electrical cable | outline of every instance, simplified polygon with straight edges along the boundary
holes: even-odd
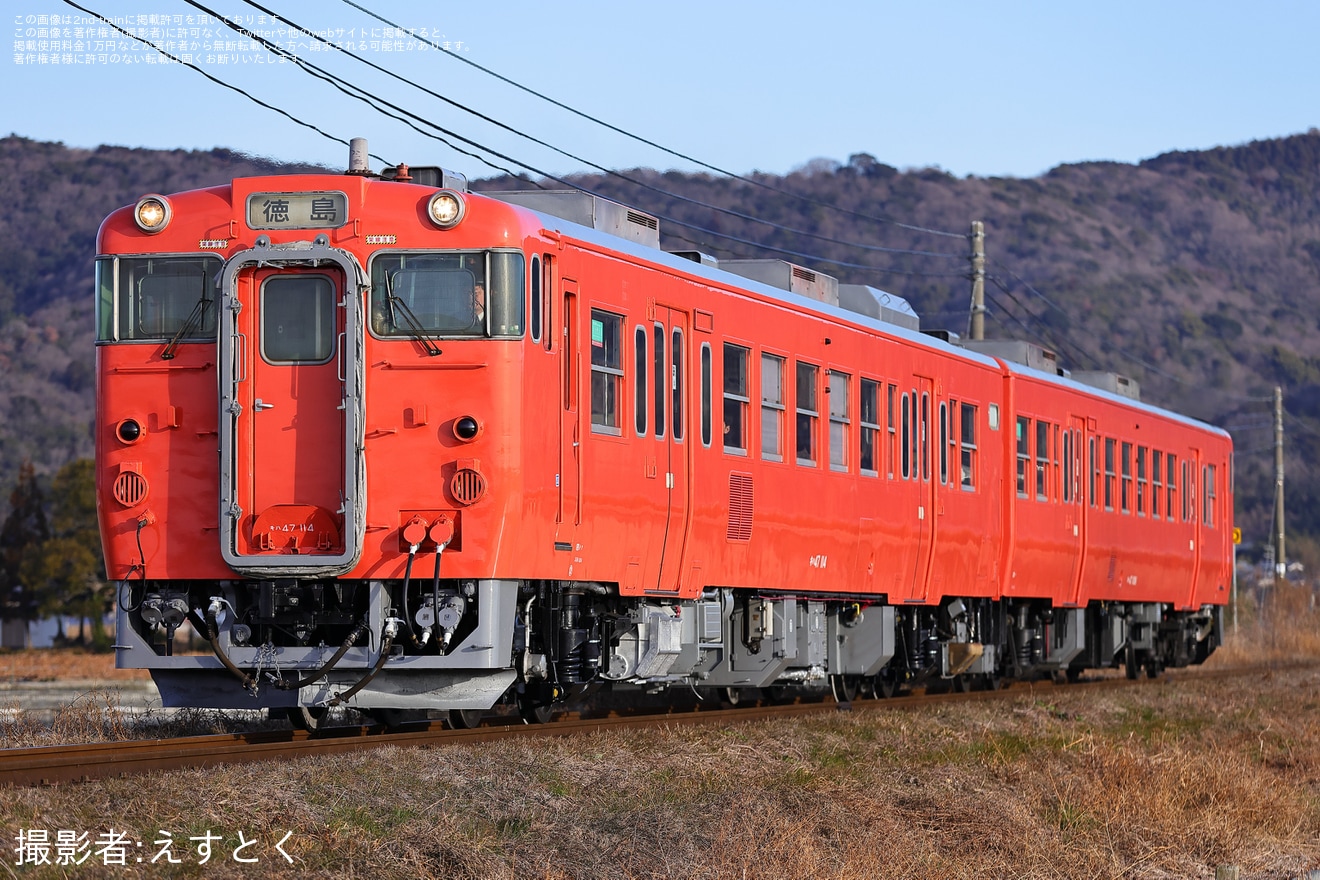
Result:
[[[506,124],[359,56],[257,3],[252,0],[243,0],[249,5],[335,50],[399,81],[411,86],[499,128],[588,166],[606,175],[659,195],[795,235],[819,240],[828,243],[873,252],[965,260],[967,254],[886,247],[842,240],[815,232],[790,227],[759,217],[669,191],[626,174],[605,167]],[[365,90],[271,42],[258,34],[227,20],[197,0],[183,0],[190,6],[221,19],[230,28],[293,62],[303,70],[333,84],[340,83],[366,95]],[[380,99],[387,106],[443,131],[432,123],[394,104]],[[462,137],[453,132],[445,132],[452,137]],[[476,142],[462,138],[466,142],[477,146]],[[504,156],[509,161],[518,161]]]
[[[414,39],[516,88],[589,121],[651,147],[725,176],[822,207],[874,222],[893,225],[906,230],[966,240],[968,235],[903,223],[894,219],[864,214],[846,209],[723,169],[634,134],[574,108],[459,55],[448,51],[430,40],[418,36],[410,29],[402,27],[352,0],[343,0],[346,4],[389,26],[406,33]]]

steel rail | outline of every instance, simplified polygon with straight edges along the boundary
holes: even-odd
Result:
[[[0,787],[51,785],[164,771],[357,752],[386,746],[429,747],[485,742],[522,737],[565,737],[611,730],[740,723],[822,715],[844,711],[915,710],[935,704],[987,700],[1012,699],[1042,691],[1074,692],[1078,690],[1160,685],[1174,682],[1223,679],[1317,665],[1301,663],[1165,673],[1160,679],[1105,678],[1060,685],[1047,680],[1018,682],[999,690],[933,694],[917,693],[891,699],[867,699],[841,704],[831,700],[727,709],[696,709],[640,714],[611,713],[604,717],[575,717],[570,713],[544,725],[503,724],[498,716],[473,729],[445,729],[440,721],[415,722],[390,732],[379,726],[348,726],[325,729],[314,734],[295,730],[35,747],[0,750]]]

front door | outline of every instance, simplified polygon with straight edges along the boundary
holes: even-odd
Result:
[[[364,522],[360,420],[361,356],[361,272],[352,258],[320,244],[311,250],[325,252],[325,259],[289,261],[278,251],[259,259],[250,251],[233,259],[225,272],[220,346],[221,398],[221,540],[225,560],[237,570],[251,574],[326,574],[349,570],[360,555]]]

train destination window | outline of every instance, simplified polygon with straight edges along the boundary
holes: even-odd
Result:
[[[828,377],[829,405],[829,457],[831,470],[847,472],[849,463],[847,453],[848,431],[850,422],[849,403],[849,375],[831,370]]]
[[[710,447],[712,440],[712,356],[710,343],[702,342],[700,351],[701,371],[701,439],[703,446]]]
[[[795,364],[796,450],[796,459],[799,464],[812,466],[816,465],[817,429],[819,410],[817,400],[817,378],[818,368],[813,365],[799,362]]]
[[[638,436],[645,436],[647,432],[647,416],[649,401],[647,390],[647,380],[649,363],[647,350],[648,336],[647,329],[639,324],[635,329],[635,349],[634,353],[635,365],[635,391],[634,398],[635,420],[635,429]]]
[[[761,360],[761,446],[763,459],[775,461],[783,461],[783,448],[782,444],[785,406],[784,397],[784,359],[773,355],[763,354]]]
[[[620,415],[624,373],[622,367],[622,317],[597,309],[591,309],[591,422],[593,431],[612,434],[621,434],[621,420]]]
[[[976,432],[977,406],[967,403],[962,403],[960,416],[961,442],[960,481],[962,489],[971,491],[975,489],[976,483],[976,463],[977,449]]]
[[[749,391],[749,350],[744,347],[725,343],[723,347],[723,446],[725,451],[737,454],[746,454],[748,443],[747,431],[750,400]]]
[[[371,261],[371,332],[384,338],[417,338],[419,334],[441,337],[521,337],[523,330],[525,304],[524,291],[524,255],[514,251],[429,252],[385,252],[377,254]]]
[[[1049,488],[1049,472],[1050,424],[1039,419],[1036,423],[1036,467],[1035,476],[1036,496],[1037,500],[1042,501],[1048,500]]]
[[[1030,418],[1019,416],[1016,422],[1016,490],[1019,497],[1028,497],[1028,472],[1031,460],[1030,447]]]
[[[1151,459],[1152,490],[1151,503],[1151,515],[1157,519],[1161,517],[1162,491],[1162,469],[1163,463],[1162,452],[1157,450],[1151,450]]]
[[[888,449],[886,457],[887,467],[887,477],[892,480],[895,476],[897,429],[895,407],[897,392],[897,386],[890,383],[887,387],[887,425]]]
[[[1104,462],[1105,472],[1104,499],[1104,508],[1109,511],[1114,510],[1114,497],[1116,485],[1115,459],[1116,455],[1116,441],[1112,438],[1105,438]]]
[[[329,360],[334,350],[336,317],[335,312],[335,285],[328,276],[298,274],[272,276],[266,280],[261,289],[260,339],[261,355],[267,362],[281,364],[308,363],[323,363]]]
[[[149,258],[104,258],[96,261],[98,341],[168,340],[177,337],[189,340],[214,340],[216,336],[219,297],[218,280],[223,261],[210,257],[153,257]]]
[[[1203,512],[1202,523],[1208,527],[1215,527],[1216,465],[1206,465],[1203,470],[1202,493],[1203,505]]]
[[[1147,448],[1139,445],[1136,450],[1137,481],[1136,508],[1138,516],[1144,516],[1146,512],[1147,482]]]
[[[877,440],[879,432],[878,391],[879,385],[876,381],[863,378],[860,381],[860,398],[859,467],[862,474],[874,476],[878,474],[877,455],[879,451]]]

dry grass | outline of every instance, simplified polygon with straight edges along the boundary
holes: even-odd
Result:
[[[260,865],[219,864],[178,866],[186,874],[209,877],[258,876],[284,864],[271,847],[288,830],[301,876],[748,878],[995,877],[1210,877],[1216,864],[1237,863],[1246,877],[1291,877],[1320,864],[1320,670],[1296,669],[1219,682],[1188,676],[1121,691],[1016,688],[1009,702],[959,704],[921,712],[859,711],[806,720],[604,734],[581,738],[424,750],[383,749],[369,754],[180,773],[4,793],[2,813],[11,840],[19,828],[128,829],[149,848],[162,828],[180,839],[213,830],[232,848],[239,833],[264,841]],[[125,876],[121,868],[100,868],[108,876]]]
[[[98,681],[147,680],[151,677],[148,671],[140,669],[116,669],[114,653],[96,653],[75,649],[52,649],[21,650],[0,649],[0,681],[19,682],[46,681]]]
[[[1285,584],[1272,591],[1260,605],[1248,599],[1239,602],[1237,627],[1235,633],[1230,609],[1225,612],[1226,642],[1206,663],[1211,666],[1241,665],[1264,662],[1286,662],[1291,660],[1320,658],[1320,610],[1312,606],[1312,591],[1309,585]]]

